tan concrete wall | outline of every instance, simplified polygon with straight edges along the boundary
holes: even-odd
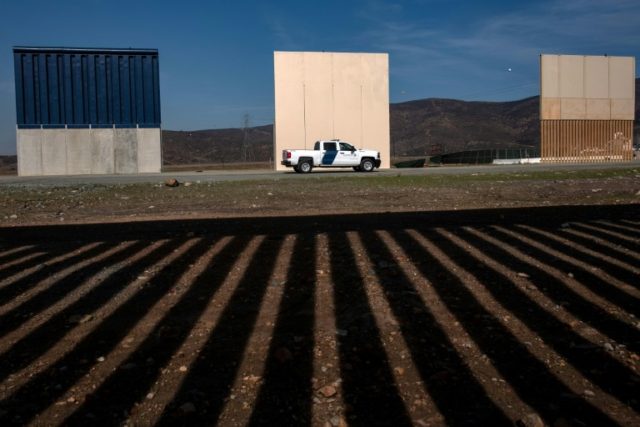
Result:
[[[610,93],[610,97],[617,100],[624,99],[634,99],[635,89],[635,58],[631,57],[609,57],[609,72],[611,76],[609,81]]]
[[[92,129],[17,129],[18,175],[23,176],[58,175],[154,173],[161,172],[161,129],[132,129],[94,128]]]
[[[338,138],[349,142],[357,147],[381,151],[382,168],[390,168],[389,92],[388,87],[388,54],[304,52],[274,52],[275,119],[274,144],[274,161],[277,170],[287,169],[279,164],[284,148],[303,148],[310,149],[317,140]]]
[[[541,55],[540,62],[541,93],[541,99],[560,98],[559,79],[559,55]]]
[[[43,135],[39,129],[19,129],[17,132],[17,163],[18,175],[25,176],[42,175],[42,139]]]
[[[95,173],[92,169],[92,164],[94,160],[92,156],[92,134],[95,132],[102,132],[106,129],[71,129],[65,131],[67,147],[67,174],[72,175],[85,175]],[[105,130],[110,132],[110,129]],[[46,130],[42,132],[48,132]]]
[[[137,161],[138,146],[137,141],[137,129],[124,128],[126,129],[114,129],[114,154],[115,174],[134,174],[138,172]]]
[[[91,174],[111,174],[115,173],[114,146],[114,129],[96,129],[92,131],[91,140],[91,161],[90,168]]]
[[[160,171],[162,159],[161,152],[161,146],[159,142],[161,138],[161,130],[158,128],[139,128],[137,131],[137,153],[138,173],[155,173]]]
[[[67,148],[65,129],[52,129],[47,132],[42,134],[42,175],[63,175],[67,173]]]
[[[610,58],[602,56],[585,56],[584,72],[585,76],[584,87],[585,92],[584,96],[588,99],[606,99],[610,98],[609,93],[609,66]]]
[[[559,59],[559,82],[560,98],[584,98],[584,56],[566,55],[561,55]]]
[[[564,55],[541,55],[540,66],[541,93],[540,114],[541,120],[635,120],[635,57],[625,57]]]

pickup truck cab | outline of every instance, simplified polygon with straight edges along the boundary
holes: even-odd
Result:
[[[352,145],[347,142],[339,140],[321,140],[315,142],[313,150],[303,150],[287,149],[283,150],[281,164],[294,169],[298,173],[310,173],[314,167],[350,167],[357,171],[370,172],[379,167],[381,163],[379,151],[361,149],[357,149]]]

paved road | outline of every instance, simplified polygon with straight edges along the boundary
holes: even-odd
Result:
[[[190,181],[213,182],[253,180],[306,179],[316,179],[320,177],[356,177],[389,176],[452,175],[467,174],[496,173],[533,172],[560,170],[584,170],[640,168],[640,161],[633,162],[594,164],[549,164],[503,165],[455,166],[378,170],[372,174],[356,173],[350,169],[336,170],[322,170],[316,169],[310,174],[297,174],[292,171],[277,172],[270,170],[248,170],[188,172],[166,172],[154,174],[114,175],[51,176],[35,177],[0,176],[0,186],[59,186],[89,184],[126,184],[162,182],[169,178],[175,178],[181,182]]]

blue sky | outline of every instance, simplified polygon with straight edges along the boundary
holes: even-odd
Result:
[[[432,97],[472,100],[514,100],[538,94],[538,54],[545,53],[629,55],[638,57],[640,53],[640,0],[550,0],[534,1],[500,0],[471,1],[433,0],[387,1],[383,0],[321,1],[229,1],[3,0],[0,9],[0,154],[15,154],[15,111],[12,46],[126,47],[159,48],[163,129],[188,130],[242,126],[244,114],[249,114],[251,126],[273,123],[273,50],[385,52],[390,53],[390,100],[396,102]]]

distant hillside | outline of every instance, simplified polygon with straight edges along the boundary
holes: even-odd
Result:
[[[427,155],[476,149],[518,147],[539,147],[539,97],[534,97],[511,102],[470,102],[442,99],[427,99],[390,105],[390,116],[392,151],[397,156]]]
[[[13,175],[17,173],[17,155],[0,155],[0,175]]]
[[[192,131],[178,131],[164,130],[162,134],[163,164],[168,165],[214,163],[227,163],[245,161],[267,161],[272,157],[273,137],[273,125],[248,128],[245,136],[244,130],[235,128]],[[243,140],[247,141],[243,155]]]

